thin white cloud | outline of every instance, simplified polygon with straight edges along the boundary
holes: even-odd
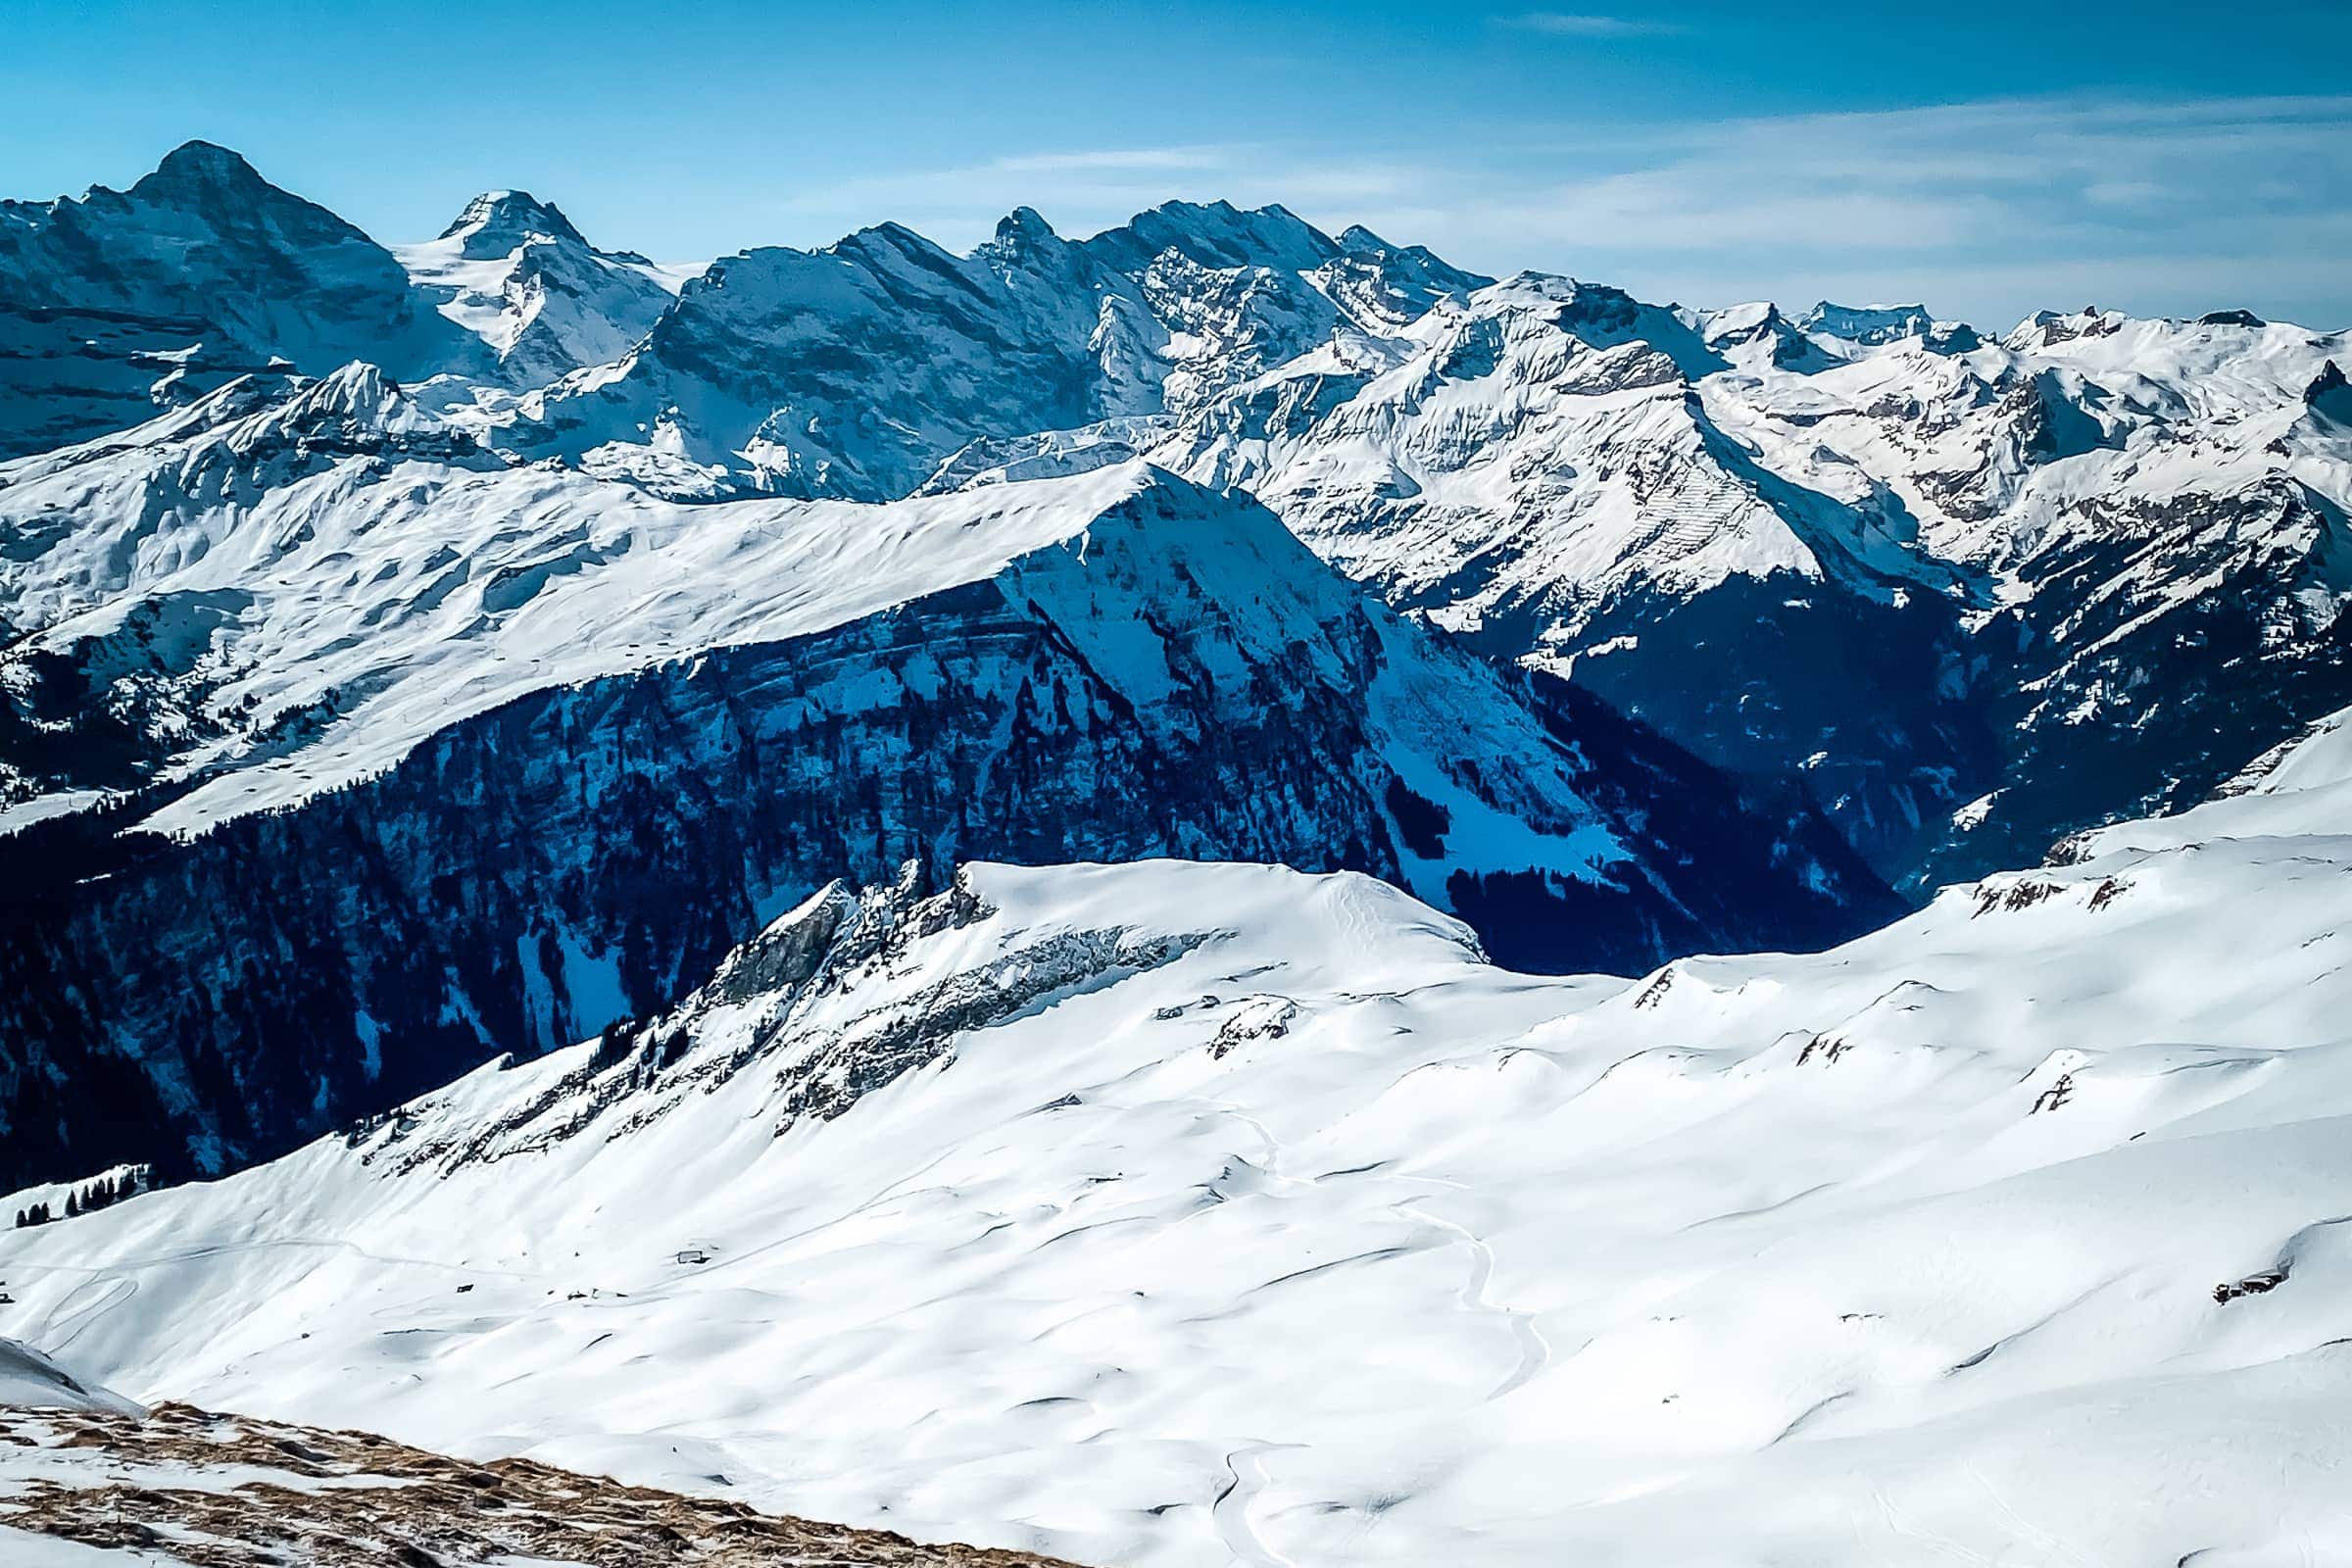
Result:
[[[2036,308],[2092,299],[2142,312],[2185,314],[2232,304],[2328,328],[2352,317],[2352,292],[2339,276],[2352,223],[2352,96],[2142,101],[2114,98],[1999,99],[1895,110],[1580,127],[1496,148],[1477,161],[1432,163],[1422,145],[1391,157],[1368,141],[1047,149],[796,191],[773,207],[807,244],[890,217],[959,250],[985,237],[1003,213],[1032,205],[1069,235],[1086,235],[1169,199],[1286,205],[1333,232],[1352,221],[1494,274],[1534,267],[1621,284],[1645,297],[1707,305],[1770,295],[1793,303],[1852,294],[1922,299],[1936,311],[1997,326]]]
[[[1410,230],[1375,212],[1348,215],[1490,272],[1539,266],[1616,282],[1647,295],[1708,304],[1768,294],[1803,304],[1816,294],[1922,297],[1936,310],[1994,324],[2082,294],[2137,311],[2180,313],[2243,304],[2269,315],[2333,327],[2352,312],[2345,285],[2326,281],[2352,220],[2352,97],[2188,100],[2016,99],[1904,109],[1583,130],[1450,175],[1443,189],[1415,202],[1423,226]]]
[[[1223,167],[1229,150],[1216,145],[1178,147],[1107,149],[1042,153],[996,159],[985,167],[999,172],[1053,172],[1090,171],[1198,169]]]
[[[1681,33],[1687,29],[1675,24],[1595,14],[1546,12],[1526,13],[1496,19],[1501,24],[1518,29],[1562,37],[1608,38]]]

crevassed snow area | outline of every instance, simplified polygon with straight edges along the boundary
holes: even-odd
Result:
[[[1919,914],[1826,955],[1683,960],[1641,980],[1536,980],[1487,966],[1456,923],[1373,881],[1231,865],[985,867],[824,986],[794,991],[824,899],[799,910],[633,1049],[485,1069],[372,1127],[259,1169],[0,1239],[1,1326],[129,1392],[392,1435],[470,1454],[515,1453],[815,1515],[1124,1564],[2320,1563],[2352,1554],[2352,918],[2342,729],[2310,739],[2246,793],[2176,820],[2165,843],[2109,829],[2075,861],[1949,889]]]

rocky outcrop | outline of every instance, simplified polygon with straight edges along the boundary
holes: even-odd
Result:
[[[862,1568],[1068,1568],[1066,1563],[1028,1552],[917,1543],[904,1536],[760,1512],[732,1500],[628,1486],[523,1458],[471,1461],[409,1446],[369,1433],[328,1430],[165,1403],[149,1411],[95,1409],[56,1412],[0,1407],[0,1476],[8,1480],[8,1501],[0,1511],[0,1540],[47,1539],[93,1565],[170,1562],[195,1568],[272,1568],[295,1559],[321,1568],[442,1568],[459,1563],[526,1561],[636,1568],[723,1562],[741,1568],[783,1568],[818,1562]]]

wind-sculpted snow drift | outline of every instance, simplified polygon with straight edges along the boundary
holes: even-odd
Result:
[[[2212,806],[2086,835],[2053,864],[1950,889],[1898,924],[1819,956],[1684,959],[1635,980],[1537,980],[1489,966],[1464,926],[1369,878],[1236,865],[964,866],[951,883],[830,889],[781,916],[675,1011],[530,1062],[503,1062],[277,1163],[0,1239],[1,1330],[64,1351],[115,1388],[319,1424],[368,1426],[430,1448],[529,1457],[807,1514],[1116,1563],[2263,1562],[2341,1556],[2352,1372],[2339,1304],[2352,1284],[2352,1036],[2346,1030],[2352,725],[2319,734]]]

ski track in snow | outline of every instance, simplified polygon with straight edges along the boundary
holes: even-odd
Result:
[[[1470,1272],[1458,1298],[1465,1310],[1498,1317],[1506,1323],[1518,1349],[1519,1363],[1486,1397],[1491,1400],[1502,1397],[1535,1378],[1550,1361],[1551,1349],[1531,1314],[1504,1306],[1488,1299],[1495,1263],[1493,1248],[1467,1227],[1429,1211],[1419,1200],[1403,1200],[1391,1206],[1448,1233],[1470,1251]]]
[[[1213,1501],[1211,1512],[1222,1540],[1233,1554],[1233,1560],[1250,1568],[1299,1568],[1294,1559],[1267,1545],[1258,1533],[1251,1516],[1253,1508],[1269,1483],[1263,1455],[1295,1446],[1269,1443],[1256,1443],[1227,1453],[1224,1463],[1230,1480]]]

